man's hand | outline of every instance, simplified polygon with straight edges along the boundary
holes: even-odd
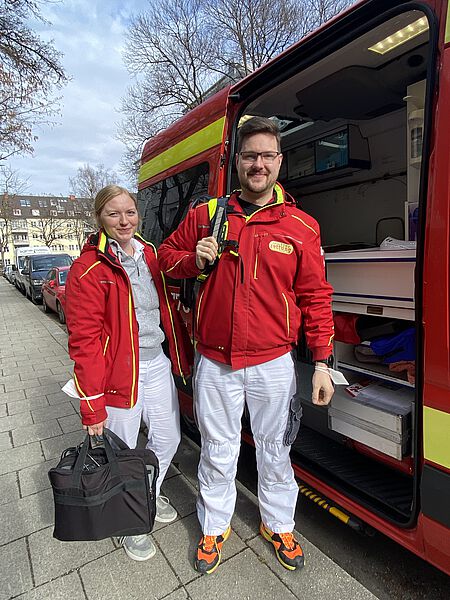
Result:
[[[313,404],[323,406],[328,405],[333,395],[334,391],[330,375],[328,373],[316,370],[313,375],[312,380],[312,400]]]
[[[198,241],[196,248],[196,263],[197,267],[201,270],[205,269],[207,261],[212,264],[217,256],[218,249],[218,245],[217,241],[213,236],[209,236],[202,239]]]
[[[102,435],[103,433],[103,429],[106,423],[106,420],[99,423],[95,424],[89,426],[83,425],[83,429],[88,431],[89,436],[90,435]]]

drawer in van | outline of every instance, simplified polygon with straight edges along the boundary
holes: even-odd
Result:
[[[328,280],[334,288],[333,302],[338,302],[387,306],[413,309],[414,305],[414,284],[415,250],[383,250],[376,249],[338,252],[326,254],[325,260]]]

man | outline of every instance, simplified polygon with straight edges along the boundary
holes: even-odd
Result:
[[[203,534],[197,549],[195,568],[202,573],[212,573],[220,562],[223,542],[228,538],[236,499],[235,476],[240,445],[241,419],[245,403],[248,408],[256,452],[258,471],[258,496],[262,522],[260,528],[261,535],[273,544],[278,559],[285,568],[292,570],[303,566],[303,551],[292,534],[298,490],[289,456],[290,446],[295,436],[295,405],[296,379],[291,349],[297,344],[301,322],[316,366],[313,378],[312,400],[316,404],[328,404],[334,391],[326,364],[332,352],[333,324],[331,308],[332,288],[325,280],[318,224],[314,219],[295,207],[295,203],[276,182],[282,160],[279,131],[274,121],[254,116],[239,128],[236,164],[241,190],[232,194],[228,202],[226,243],[216,266],[200,289],[195,314],[198,359],[195,380],[195,410],[202,440],[198,474],[199,480],[198,515]],[[161,269],[177,279],[198,276],[218,256],[218,242],[210,233],[210,216],[215,200],[190,210],[181,225],[160,247],[159,256]]]

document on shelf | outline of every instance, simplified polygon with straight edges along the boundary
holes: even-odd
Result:
[[[357,395],[358,402],[376,407],[391,413],[396,414],[405,415],[411,412],[412,406],[414,399],[414,389],[390,382],[376,382],[363,387]]]

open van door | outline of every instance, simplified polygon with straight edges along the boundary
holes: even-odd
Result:
[[[448,245],[449,187],[448,183],[449,127],[449,65],[437,63],[443,48],[447,2],[421,3],[376,0],[358,3],[233,87],[230,94],[229,156],[233,156],[240,119],[255,115],[270,117],[280,125],[283,160],[279,181],[304,210],[320,222],[328,277],[334,288],[333,307],[337,320],[355,323],[359,344],[349,343],[343,332],[337,330],[335,352],[338,367],[351,383],[347,389],[337,389],[329,409],[311,404],[311,364],[308,350],[300,343],[297,359],[301,378],[303,424],[292,454],[296,476],[365,521],[394,536],[415,552],[422,553],[422,506],[439,525],[432,537],[437,541],[437,532],[449,539],[448,504],[450,500],[450,426],[448,256],[438,265],[431,257]],[[410,339],[408,352],[398,354],[399,360],[374,352],[375,340],[391,340]],[[427,395],[427,379],[437,374],[442,373],[441,399],[437,407],[434,393]],[[434,151],[440,131],[445,159],[439,173],[432,170]],[[424,352],[424,338],[432,346],[439,335],[440,358]],[[227,190],[234,188],[233,160],[228,161]],[[433,185],[440,179],[447,181],[439,199],[433,196]],[[430,273],[436,286],[445,285],[440,295],[429,296]],[[424,467],[423,445],[438,465]],[[448,335],[435,326],[436,310]],[[438,68],[445,69],[438,95],[437,80]],[[439,452],[430,437],[431,429],[439,437]],[[450,541],[443,560],[450,570]],[[417,527],[420,535],[412,541],[407,531]],[[439,235],[438,222],[444,213],[446,226]],[[442,556],[431,561],[443,564]]]

